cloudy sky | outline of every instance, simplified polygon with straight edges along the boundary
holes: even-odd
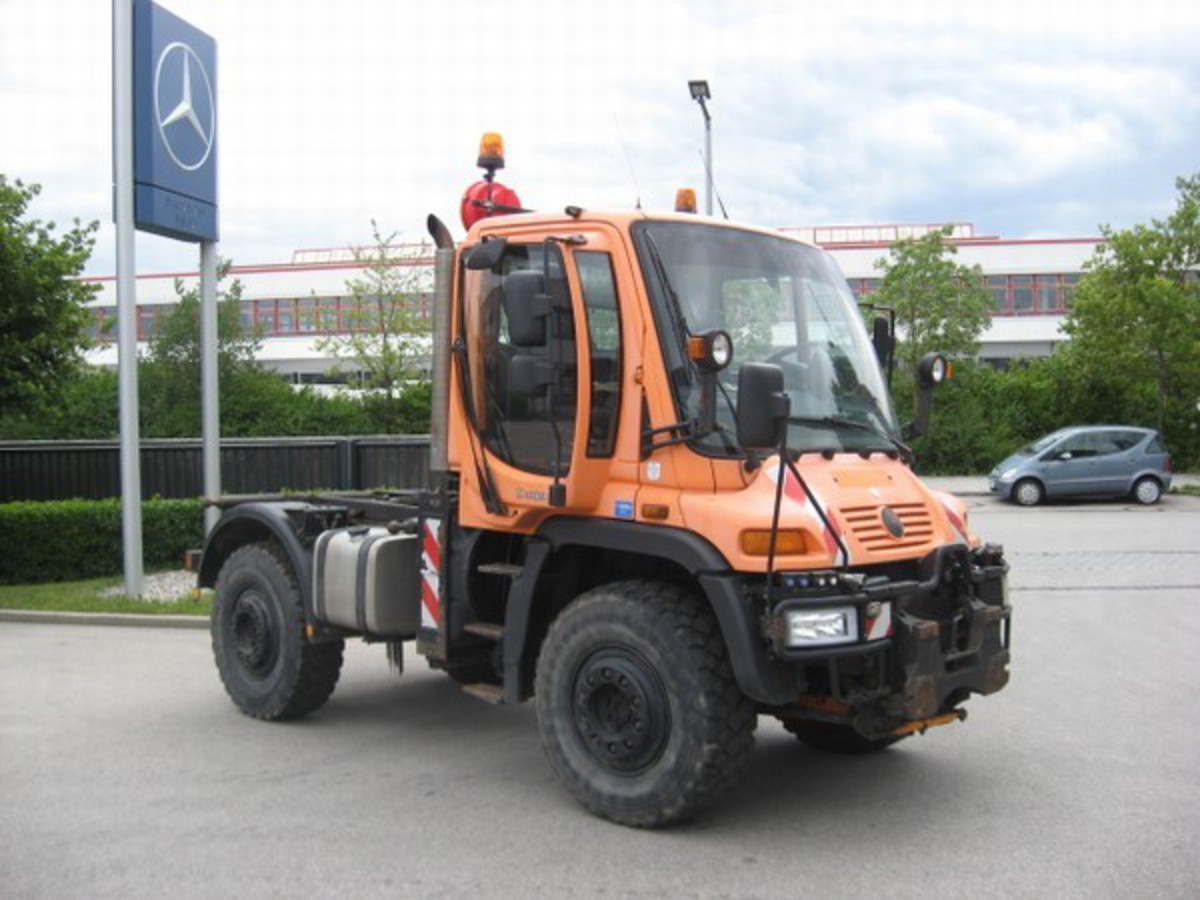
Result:
[[[1122,2],[818,2],[615,0],[596,3],[450,0],[163,0],[163,5],[215,36],[219,45],[219,127],[223,254],[239,263],[286,262],[295,248],[341,246],[368,239],[371,218],[416,240],[431,210],[457,228],[457,198],[473,179],[479,133],[495,129],[505,135],[509,166],[501,176],[531,208],[667,206],[681,184],[702,189],[702,118],[685,82],[702,77],[711,81],[716,182],[732,217],[764,225],[971,221],[981,233],[1011,236],[1091,236],[1100,222],[1124,226],[1168,213],[1173,204],[1175,176],[1200,171],[1200,4],[1191,0]],[[99,219],[103,225],[90,271],[111,273],[111,3],[106,0],[0,0],[0,172],[45,186],[34,212],[41,217]],[[140,272],[194,268],[195,247],[140,234],[137,247]]]

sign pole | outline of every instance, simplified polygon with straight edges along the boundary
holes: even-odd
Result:
[[[218,313],[216,293],[217,275],[217,243],[208,241],[200,243],[201,353],[203,463],[203,491],[206,499],[215,500],[221,495],[220,470],[220,444],[218,370]],[[221,513],[216,506],[205,506],[204,518],[206,533],[211,532]]]
[[[120,466],[124,579],[125,594],[135,598],[143,594],[143,559],[138,415],[136,273],[134,228],[133,89],[133,0],[113,0],[113,150],[115,190],[116,250],[116,280],[118,311],[118,355]]]

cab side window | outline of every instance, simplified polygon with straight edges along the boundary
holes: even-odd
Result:
[[[574,256],[582,289],[586,318],[591,374],[587,455],[593,457],[610,457],[614,452],[619,414],[622,365],[620,313],[611,259],[608,253],[591,251],[577,251]]]
[[[471,377],[480,381],[472,390],[479,433],[488,450],[509,464],[539,474],[553,474],[557,456],[564,476],[569,469],[576,413],[575,342],[560,333],[558,345],[564,362],[546,390],[536,394],[514,390],[513,374],[516,369],[543,364],[549,372],[553,323],[548,324],[546,342],[516,342],[510,332],[505,302],[511,302],[514,283],[509,277],[516,273],[532,271],[547,274],[546,289],[554,304],[569,311],[569,291],[560,251],[552,246],[547,259],[545,245],[509,246],[500,265],[500,272],[484,272],[467,293],[466,323],[473,338],[468,349]]]

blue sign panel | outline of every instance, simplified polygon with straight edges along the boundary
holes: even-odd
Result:
[[[217,170],[217,64],[215,40],[149,0],[134,0],[134,216],[136,228],[183,240],[215,242],[218,238]]]

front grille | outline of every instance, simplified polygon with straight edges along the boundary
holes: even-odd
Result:
[[[885,551],[920,547],[931,543],[933,536],[933,525],[931,517],[925,505],[921,503],[900,503],[888,505],[905,526],[902,538],[895,538],[889,532],[882,519],[883,505],[847,507],[841,509],[842,516],[850,532],[864,548],[870,551]]]

